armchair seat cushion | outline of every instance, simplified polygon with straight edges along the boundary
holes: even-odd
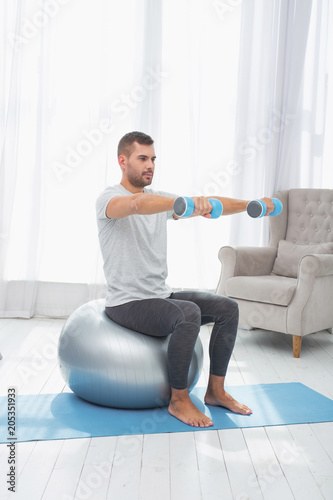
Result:
[[[288,306],[295,292],[297,284],[297,280],[293,278],[269,275],[267,276],[237,276],[228,279],[226,283],[226,295],[232,298],[278,305],[284,306]]]

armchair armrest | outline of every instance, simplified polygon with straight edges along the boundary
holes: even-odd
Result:
[[[289,311],[287,319],[287,329],[288,333],[292,332],[297,335],[301,335],[304,328],[302,324],[302,318],[313,293],[318,294],[318,289],[324,290],[321,293],[322,299],[316,301],[316,309],[318,315],[318,307],[320,308],[324,300],[323,298],[325,295],[324,281],[329,280],[327,284],[328,289],[332,289],[333,275],[333,254],[312,254],[303,256],[300,260],[298,268],[297,285],[295,293],[289,306]],[[322,311],[323,316],[328,311]]]
[[[228,279],[234,276],[252,276],[267,275],[271,273],[276,256],[277,251],[275,247],[237,247],[225,246],[220,249],[218,256],[221,263],[221,272],[219,281],[217,286],[216,293],[221,294],[225,294],[225,284]]]
[[[307,255],[300,259],[298,270],[298,279],[302,280],[315,278],[317,277],[324,276],[333,275],[333,254],[310,254],[312,255]]]

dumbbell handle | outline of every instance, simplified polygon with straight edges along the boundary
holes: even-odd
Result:
[[[194,208],[194,202],[192,198],[188,197],[184,197],[180,196],[181,197],[176,198],[174,202],[174,207],[173,205],[175,215],[179,217],[188,217],[193,214]],[[212,219],[217,218],[221,216],[223,211],[223,206],[220,200],[214,198],[210,198],[209,201],[212,205],[212,209],[210,213]]]
[[[267,207],[264,201],[260,199],[256,199],[258,200],[253,200],[248,203],[247,208],[247,212],[251,217],[256,218],[263,217],[267,212]],[[278,215],[282,212],[283,208],[283,204],[280,200],[276,198],[272,198],[272,199],[274,206],[274,210],[268,215],[270,216],[274,216]]]

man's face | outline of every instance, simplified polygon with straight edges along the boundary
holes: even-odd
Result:
[[[142,145],[135,142],[133,145],[133,150],[130,156],[125,158],[125,162],[124,172],[126,175],[129,182],[136,188],[143,188],[151,184],[153,178],[155,166],[154,162],[156,157],[153,145]]]

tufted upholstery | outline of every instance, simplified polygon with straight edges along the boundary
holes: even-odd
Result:
[[[333,319],[333,254],[331,245],[326,245],[321,254],[313,254],[314,245],[333,243],[333,190],[325,189],[292,189],[287,191],[280,191],[273,195],[283,202],[283,212],[278,216],[269,218],[271,233],[270,246],[265,248],[237,247],[221,247],[219,254],[221,265],[221,273],[216,292],[233,298],[238,302],[240,311],[240,323],[247,326],[276,331],[293,335],[294,343],[294,356],[299,357],[302,336],[327,328],[332,333]],[[295,269],[296,276],[288,273],[288,265],[292,259],[291,255],[283,256],[287,259],[282,277],[272,273],[276,259],[279,242],[284,240],[295,249],[300,249],[302,255]],[[309,254],[305,251],[309,244]],[[279,264],[281,268],[281,258]]]
[[[316,189],[294,189],[289,191],[288,202],[287,208],[288,212],[287,230],[285,239],[296,244],[309,244],[333,242],[333,190],[325,189],[320,190]]]

